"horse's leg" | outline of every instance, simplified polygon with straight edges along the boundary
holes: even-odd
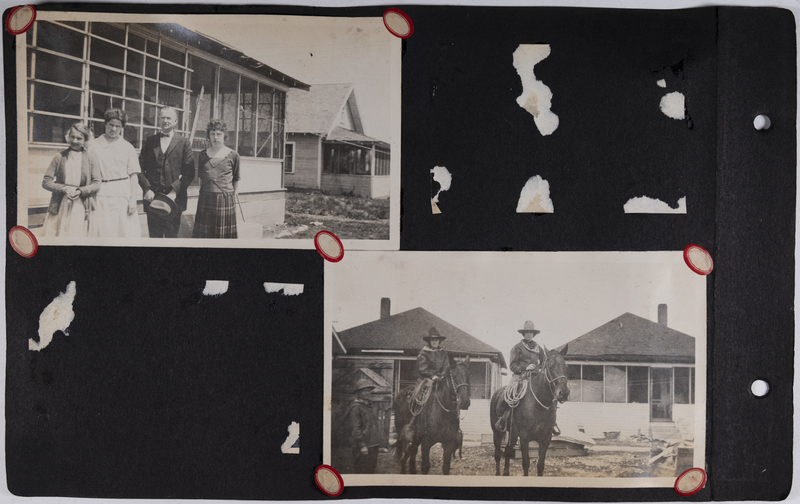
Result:
[[[504,433],[493,429],[493,437],[495,449],[496,472],[496,476],[500,476],[500,463],[502,452],[501,445]]]
[[[529,475],[530,460],[529,447],[530,440],[526,438],[520,437],[520,443],[522,458],[522,463],[524,477]]]
[[[543,440],[539,442],[539,451],[538,449],[539,456],[537,464],[537,472],[538,476],[543,476],[544,469],[545,463],[545,458],[549,445],[551,441],[551,437],[549,436]]]
[[[451,441],[442,442],[443,454],[443,466],[442,470],[444,475],[449,475],[450,473],[451,461],[453,458],[456,450],[456,446],[455,442]]]
[[[419,445],[418,441],[414,441],[411,445],[408,450],[409,462],[409,474],[416,474],[416,460],[417,452]]]
[[[421,447],[422,449],[421,472],[426,475],[429,474],[430,466],[430,451],[432,444],[426,441],[427,442],[423,442]]]
[[[508,477],[510,474],[510,459],[514,457],[514,447],[517,440],[517,436],[509,433],[508,441],[505,452],[505,463],[503,475]]]

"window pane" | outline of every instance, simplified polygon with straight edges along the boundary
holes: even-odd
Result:
[[[184,92],[182,89],[178,89],[161,84],[158,84],[158,104],[174,107],[179,109],[183,109]]]
[[[128,46],[137,50],[144,51],[145,47],[145,39],[129,31],[128,36]]]
[[[206,138],[207,135],[205,131],[206,126],[212,118],[212,99],[216,78],[216,66],[206,61],[196,57],[192,57],[190,67],[193,71],[190,78],[191,100],[191,109],[193,113],[197,115],[197,130],[195,134],[196,138]],[[197,100],[203,91],[198,113],[197,106]],[[194,115],[190,118],[193,122]]]
[[[258,130],[257,137],[257,157],[270,157],[272,153],[272,145],[273,137],[272,133],[273,123],[273,101],[274,89],[264,84],[259,84],[258,109],[258,117],[257,126]]]
[[[101,121],[92,121],[91,125],[94,136],[97,138],[105,133],[105,124],[103,120],[99,120]]]
[[[648,403],[648,375],[649,377],[648,367],[640,366],[628,366],[628,403]]]
[[[78,87],[82,87],[82,63],[42,52],[36,52],[36,59],[35,78]]]
[[[581,365],[577,364],[570,364],[567,371],[568,385],[570,391],[569,400],[570,401],[580,402],[582,400],[581,387]]]
[[[106,23],[93,22],[91,26],[91,33],[107,39],[121,44],[125,44],[125,30]]]
[[[71,26],[80,30],[85,30],[85,22],[71,21],[58,21],[58,22],[66,25]]]
[[[134,148],[140,148],[140,145],[138,137],[140,128],[135,126],[126,125],[123,136],[124,139],[133,145]]]
[[[626,370],[625,366],[605,366],[605,402],[622,403],[626,402]]]
[[[240,87],[239,118],[239,136],[238,153],[242,156],[254,156],[254,142],[253,135],[255,124],[255,113],[256,81],[242,76]]]
[[[141,102],[128,100],[125,100],[124,105],[124,109],[128,116],[128,123],[135,124],[142,124],[141,107]]]
[[[161,51],[161,58],[171,62],[176,63],[182,66],[185,64],[185,56],[184,51],[178,50],[173,49],[167,46],[162,44]]]
[[[695,404],[696,383],[695,374],[695,368],[690,368],[691,370],[690,375],[691,373],[691,404]]]
[[[228,135],[224,145],[236,150],[236,137],[235,133],[238,101],[238,75],[225,69],[220,69],[219,90],[219,117],[228,127]]]
[[[129,50],[127,53],[127,71],[135,73],[141,75],[143,71],[144,56],[138,53]]]
[[[155,82],[151,81],[145,81],[145,100],[150,102],[155,103],[156,101],[157,86]]]
[[[123,92],[123,74],[121,73],[93,66],[90,69],[89,90],[96,91],[122,96]]]
[[[603,402],[603,366],[599,365],[584,365],[583,368],[582,393],[582,402]]]
[[[274,99],[274,127],[273,148],[272,157],[278,159],[282,158],[283,154],[284,130],[283,125],[285,121],[284,113],[285,115],[285,93],[276,91]]]
[[[672,386],[673,372],[672,368],[651,368],[651,421],[663,421],[672,419]]]
[[[90,60],[101,64],[121,69],[123,69],[124,65],[125,50],[123,48],[96,38],[92,38],[90,44]]]
[[[146,40],[146,52],[151,55],[156,56],[158,55],[158,42],[150,40]]]
[[[471,387],[470,398],[475,399],[490,399],[489,392],[487,385],[487,363],[479,361],[477,362],[471,362],[469,365],[469,379]]]
[[[43,111],[80,116],[81,112],[81,104],[82,92],[75,90],[42,83],[34,83],[34,110],[39,111]]]
[[[148,128],[144,127],[146,128],[143,128],[143,138],[145,139],[158,133],[159,129],[154,129]]]
[[[65,118],[45,115],[33,114],[32,142],[44,142],[66,144],[65,136],[72,124],[80,120],[76,118]]]
[[[294,143],[286,143],[285,148],[284,167],[285,173],[294,173],[294,165],[293,161],[294,151]]]
[[[33,44],[33,34],[34,30],[32,28],[26,31],[26,42],[28,46],[32,46]]]
[[[37,33],[37,46],[73,56],[83,58],[83,47],[85,36],[82,34],[61,26],[42,21],[38,22]]]
[[[28,48],[26,51],[26,75],[27,77],[31,77],[31,67],[32,53],[32,49]],[[27,31],[30,33],[31,30]]]
[[[157,126],[157,113],[158,109],[155,105],[151,105],[145,104],[144,107],[143,124],[151,126]]]
[[[143,79],[127,75],[126,78],[126,97],[138,98],[142,98],[142,91]]]
[[[677,404],[690,404],[690,369],[686,367],[676,367],[674,370],[674,402]]]
[[[99,120],[104,121],[104,115],[106,111],[112,108],[123,108],[124,104],[122,98],[111,97],[94,93],[90,93],[90,99],[91,117]]]
[[[158,67],[157,69],[158,62],[155,58],[148,57],[146,63],[146,68],[145,75],[150,78],[156,79],[158,74]]]
[[[184,87],[184,75],[185,71],[182,69],[170,64],[162,62],[161,65],[159,77],[159,81],[169,83],[180,87]]]

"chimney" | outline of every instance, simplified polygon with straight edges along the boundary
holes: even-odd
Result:
[[[380,311],[380,319],[384,319],[390,317],[390,305],[391,303],[390,298],[381,298]]]
[[[658,307],[658,323],[662,325],[667,326],[667,304],[659,304]]]

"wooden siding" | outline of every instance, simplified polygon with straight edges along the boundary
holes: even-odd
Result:
[[[648,435],[650,423],[649,405],[645,403],[627,403],[567,402],[559,406],[557,420],[562,432],[583,429],[586,434],[593,438],[604,438],[604,432],[611,431],[620,431],[620,437],[628,437],[637,433],[640,429],[643,435]]]
[[[291,142],[295,142],[294,165],[295,169],[294,173],[285,173],[285,187],[290,188],[295,187],[317,189],[317,179],[318,159],[319,153],[318,148],[319,136],[308,134],[289,134],[287,141]]]

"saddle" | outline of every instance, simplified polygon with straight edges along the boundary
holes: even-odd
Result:
[[[412,415],[416,417],[423,409],[430,397],[433,387],[433,380],[429,378],[422,378],[408,397],[409,407],[412,413]]]

